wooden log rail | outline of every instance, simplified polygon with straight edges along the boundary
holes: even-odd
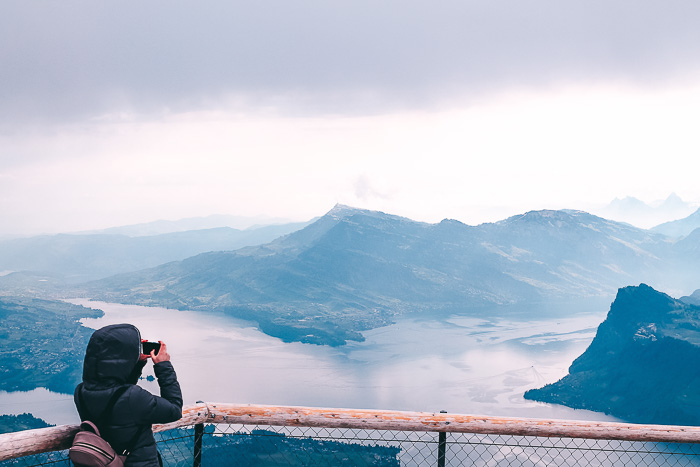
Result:
[[[593,439],[650,442],[700,443],[700,427],[631,424],[623,423],[498,417],[439,413],[322,408],[270,406],[217,403],[198,403],[183,408],[183,418],[175,422],[152,427],[155,432],[203,424],[230,424],[338,428],[374,430],[466,433],[520,436]],[[68,449],[78,428],[75,424],[24,431],[0,435],[0,461],[44,452]]]

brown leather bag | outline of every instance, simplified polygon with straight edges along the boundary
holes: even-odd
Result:
[[[69,457],[74,464],[79,467],[123,467],[127,455],[118,455],[107,441],[100,437],[99,430],[95,424],[89,421],[83,421],[80,426],[81,430],[76,435],[69,451]]]

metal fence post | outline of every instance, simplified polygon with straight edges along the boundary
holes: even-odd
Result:
[[[438,467],[445,467],[446,454],[447,436],[447,432],[439,432],[438,452],[438,456],[437,463]],[[441,409],[440,413],[448,413]]]
[[[200,423],[195,425],[194,430],[194,442],[193,463],[193,467],[201,467],[202,449],[202,445],[204,430],[204,424]]]

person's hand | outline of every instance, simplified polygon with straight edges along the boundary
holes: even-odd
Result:
[[[141,353],[140,357],[139,358],[139,362],[142,362],[150,358],[150,355]],[[147,340],[145,339],[141,339],[141,343],[147,342]]]
[[[158,342],[162,345],[161,346],[157,355],[154,350],[152,350],[150,356],[154,364],[165,361],[170,361],[170,355],[168,354],[166,344],[161,341]]]

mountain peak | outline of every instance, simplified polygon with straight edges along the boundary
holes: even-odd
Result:
[[[355,214],[359,212],[364,212],[364,210],[343,204],[337,203],[326,215],[333,218],[340,219],[347,217],[347,216]]]
[[[522,214],[516,215],[499,222],[507,224],[518,222],[550,223],[555,222],[571,221],[572,219],[584,216],[594,217],[593,216],[583,211],[571,210],[534,210]]]
[[[684,302],[685,303],[697,306],[700,306],[700,289],[698,289],[689,296],[685,296],[680,298],[679,300]]]
[[[630,286],[619,289],[616,297],[611,306],[608,318],[615,320],[637,320],[648,319],[652,321],[655,319],[662,319],[675,300],[666,294],[658,291],[646,284],[642,283],[638,286]]]
[[[341,204],[336,204],[324,217],[339,221],[344,220],[356,215],[361,215],[368,218],[381,219],[389,219],[397,221],[421,224],[423,223],[403,217],[379,211],[358,208]]]
[[[650,208],[646,203],[635,197],[627,196],[621,199],[616,197],[609,205],[608,208],[621,209],[644,209],[648,210]]]
[[[672,211],[685,212],[689,207],[689,203],[685,202],[680,196],[673,192],[664,200],[658,201],[652,204],[653,208]]]

